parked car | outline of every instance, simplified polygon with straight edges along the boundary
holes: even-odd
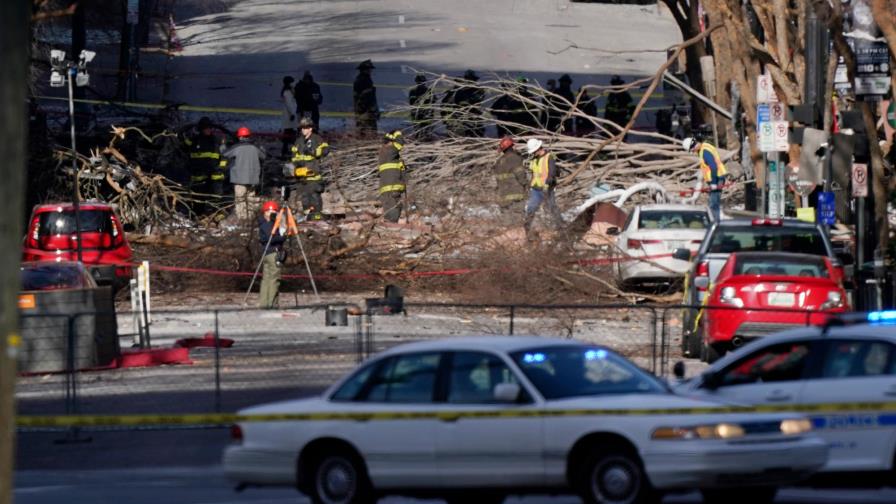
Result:
[[[223,465],[227,477],[241,485],[291,485],[320,503],[373,502],[377,496],[392,494],[438,496],[453,502],[503,502],[505,495],[544,491],[559,493],[576,492],[588,503],[657,502],[663,491],[701,487],[713,498],[749,498],[752,503],[772,501],[776,486],[800,481],[826,462],[826,446],[810,432],[809,420],[798,414],[707,413],[721,404],[675,396],[665,384],[609,349],[568,340],[530,337],[483,337],[409,343],[377,355],[319,397],[268,404],[242,410],[238,414],[263,417],[237,424],[232,430],[233,444],[224,450]],[[297,415],[295,421],[280,415]]]
[[[99,284],[112,284],[118,287],[126,285],[131,276],[132,250],[125,236],[125,230],[113,207],[109,204],[96,202],[87,202],[80,205],[82,260]],[[77,261],[78,235],[76,231],[74,208],[71,203],[38,205],[33,209],[23,247],[23,261],[45,261],[50,260]]]
[[[863,323],[849,323],[850,314],[837,316],[840,320],[828,327],[802,327],[756,340],[718,360],[702,374],[677,386],[677,392],[690,396],[752,405],[791,404],[803,407],[820,404],[834,405],[836,408],[810,413],[817,432],[829,443],[831,455],[822,473],[818,475],[819,483],[896,485],[896,416],[892,412],[875,409],[873,403],[892,403],[896,390],[896,311],[860,314]],[[864,407],[836,410],[843,403],[864,404]],[[683,374],[683,365],[675,365],[679,374]]]
[[[689,265],[689,261],[672,257],[672,251],[683,248],[696,252],[700,245],[711,222],[710,213],[706,207],[678,204],[639,205],[633,209],[618,236],[616,243],[619,250],[624,255],[623,260],[617,263],[617,275],[620,282],[628,285],[650,283],[668,283],[682,278]]]
[[[838,313],[850,310],[847,295],[842,284],[842,272],[834,267],[830,258],[816,255],[781,252],[738,252],[730,255],[713,284],[709,286],[703,309],[699,318],[703,336],[701,359],[711,363],[731,349],[736,348],[750,340],[799,325],[821,325],[827,321],[830,313]],[[708,278],[698,278],[698,283],[706,283]]]
[[[767,252],[796,251],[806,254],[831,258],[833,268],[842,269],[826,233],[820,225],[792,219],[728,219],[712,224],[685,274],[683,304],[687,306],[682,313],[682,351],[685,356],[698,357],[702,349],[703,335],[698,315],[709,285],[714,282],[731,253],[760,251]],[[678,259],[688,259],[692,254],[689,249],[681,248],[672,253]]]
[[[36,291],[66,289],[88,289],[97,287],[95,280],[82,263],[74,261],[43,261],[39,262],[30,262],[22,263],[20,267],[21,291]]]

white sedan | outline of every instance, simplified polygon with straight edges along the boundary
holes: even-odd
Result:
[[[617,274],[620,281],[625,284],[668,282],[681,278],[689,267],[689,262],[672,257],[673,250],[682,248],[697,252],[711,222],[710,213],[706,207],[678,204],[654,204],[635,207],[618,234],[616,241],[617,247],[623,255],[623,260],[617,263]]]
[[[720,404],[673,395],[663,382],[608,349],[566,340],[525,337],[482,337],[410,343],[379,354],[319,397],[268,404],[240,411],[248,418],[231,429],[235,442],[224,451],[223,465],[228,478],[240,485],[293,485],[317,503],[369,503],[386,494],[445,497],[450,502],[501,503],[508,494],[577,492],[587,503],[627,504],[660,501],[663,492],[700,487],[711,499],[756,503],[773,501],[776,486],[803,480],[827,462],[827,446],[811,432],[811,422],[796,414],[754,414],[714,412]]]

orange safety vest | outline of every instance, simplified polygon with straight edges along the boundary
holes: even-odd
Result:
[[[549,173],[549,160],[550,154],[545,154],[544,156],[534,159],[530,162],[530,169],[532,173],[531,187],[535,189],[545,189],[547,186],[547,180]]]
[[[704,152],[709,151],[714,158],[717,168],[717,177],[726,176],[728,173],[726,168],[722,161],[716,148],[707,142],[702,142],[698,155],[700,162],[700,166],[704,181],[709,183],[712,179],[711,167],[704,162]]]

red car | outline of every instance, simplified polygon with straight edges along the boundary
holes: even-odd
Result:
[[[82,260],[99,284],[112,284],[118,287],[127,284],[131,276],[132,250],[125,236],[125,229],[111,205],[97,202],[88,202],[80,205]],[[23,261],[78,261],[77,245],[79,236],[76,232],[74,208],[71,203],[38,205],[33,209],[23,247]]]
[[[849,311],[847,295],[843,287],[841,270],[833,265],[827,256],[778,252],[742,252],[731,254],[708,292],[701,315],[701,321],[704,337],[701,359],[711,363],[729,350],[740,346],[750,340],[783,330],[805,325],[821,325],[829,318],[828,313]]]

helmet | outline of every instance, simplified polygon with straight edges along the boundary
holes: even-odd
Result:
[[[200,129],[204,129],[209,128],[212,126],[212,122],[208,117],[204,116],[202,117],[201,117],[198,123],[198,128]]]
[[[682,146],[685,151],[690,152],[694,149],[697,143],[697,140],[693,137],[686,137],[682,142]]]
[[[251,133],[248,127],[239,127],[236,133],[237,138],[244,138],[249,137]]]
[[[277,212],[279,211],[279,206],[277,202],[272,200],[268,200],[263,204],[261,209],[262,213]]]
[[[526,144],[527,148],[527,152],[530,156],[535,153],[542,148],[543,144],[541,140],[532,138],[528,140]]]
[[[463,79],[474,81],[478,81],[479,77],[476,73],[476,72],[471,69],[467,69],[463,75]]]
[[[370,59],[367,59],[359,64],[356,69],[362,69],[360,70],[367,69],[375,69],[375,67]]]
[[[568,75],[570,74],[564,74],[559,78],[559,82],[562,83],[566,82],[567,83],[572,83],[572,78]]]
[[[529,81],[526,77],[522,76],[518,76],[516,79],[516,82],[524,84],[528,83]]]
[[[314,127],[314,123],[311,119],[307,117],[303,117],[299,122],[299,127],[302,128],[312,128]]]
[[[414,78],[415,83],[423,83],[427,81],[426,75],[422,73],[418,73],[417,75],[416,73],[415,80]]]
[[[499,146],[499,152],[503,152],[510,148],[514,147],[514,142],[512,138],[508,136],[504,136],[500,141]]]
[[[403,136],[401,131],[396,129],[384,135],[384,139],[388,141],[394,141],[399,139]]]
[[[294,82],[294,78],[290,76],[284,76],[283,79],[283,84],[287,84],[285,85],[291,84]]]
[[[625,83],[623,79],[618,75],[614,75],[611,79],[610,84],[613,85],[620,85]]]

